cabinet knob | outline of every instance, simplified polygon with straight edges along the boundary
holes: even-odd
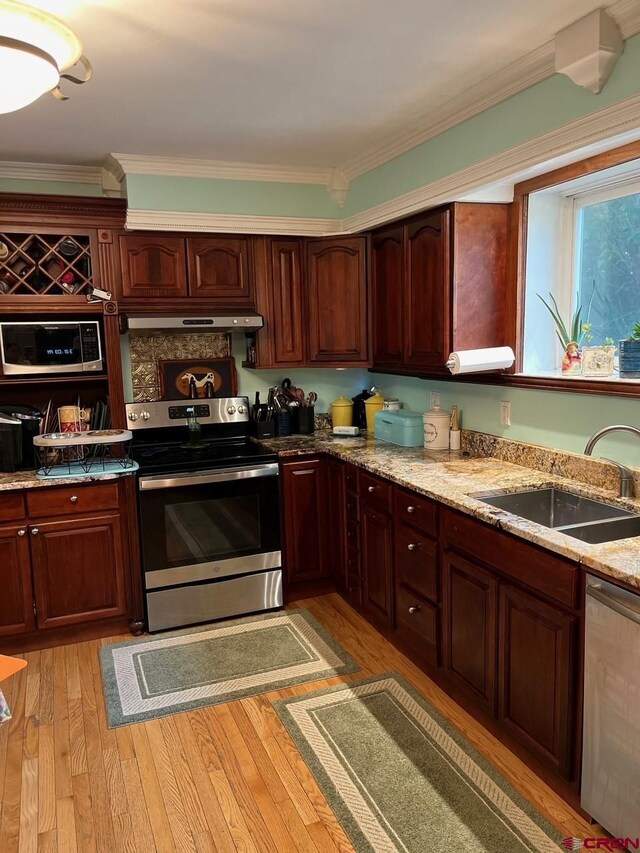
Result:
[[[415,512],[416,508],[415,506],[409,505],[411,506],[407,506],[407,512],[412,514]]]
[[[413,551],[417,549],[418,545],[419,544],[411,543],[407,545],[407,547],[409,551]]]
[[[421,606],[415,605],[408,607],[408,611],[410,614],[414,614],[420,611],[420,607]]]
[[[38,535],[39,531],[39,529],[38,527],[35,527],[31,528],[31,534],[34,535]]]
[[[17,535],[20,537],[21,537],[25,536],[26,532],[26,529],[20,529],[17,531]]]
[[[69,499],[71,503],[77,503],[78,499],[78,496],[76,495],[72,495]]]
[[[374,486],[369,486],[368,488],[368,492],[371,493],[373,493],[376,489],[376,487]]]

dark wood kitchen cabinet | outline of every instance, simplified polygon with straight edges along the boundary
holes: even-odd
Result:
[[[2,590],[0,597],[0,636],[24,633],[34,629],[33,589],[32,582],[30,553],[25,520],[24,524],[15,523],[11,525],[0,526],[0,559]]]
[[[362,589],[362,608],[373,621],[390,628],[394,621],[393,598],[393,520],[391,512],[392,502],[392,487],[389,482],[367,473],[360,472],[359,480],[360,498],[360,530]]]
[[[122,279],[122,296],[126,298],[147,297],[186,297],[188,292],[187,283],[186,246],[184,237],[174,237],[161,234],[129,234],[120,236],[120,255]]]
[[[572,713],[578,651],[577,638],[577,618],[508,584],[501,584],[499,608],[499,719],[509,733],[564,777],[570,777],[574,726]]]
[[[123,615],[126,611],[125,584],[121,527],[118,512],[99,516],[62,521],[52,521],[30,526],[31,548],[38,628],[52,628]]]
[[[446,373],[445,363],[450,351],[501,345],[510,342],[512,335],[507,319],[507,276],[508,204],[455,203],[446,207],[415,216],[394,227],[374,231],[371,240],[373,339],[373,366],[407,374],[426,375]]]
[[[306,242],[306,266],[309,363],[318,365],[323,363],[366,364],[368,360],[366,260],[366,237],[345,237],[311,240]]]
[[[209,299],[232,306],[254,308],[253,283],[250,272],[250,252],[249,239],[245,237],[207,237],[195,238],[189,237],[187,241],[188,280],[189,296]]]
[[[491,714],[495,713],[496,697],[497,627],[497,609],[498,583],[495,575],[457,554],[447,553],[443,561],[443,667],[448,678],[474,700],[478,705]]]
[[[286,578],[289,584],[320,579],[327,576],[326,497],[326,471],[324,459],[313,458],[301,461],[281,462],[281,485],[283,505],[283,529],[284,555]]]
[[[345,495],[345,463],[335,458],[327,458],[326,462],[327,514],[326,522],[327,526],[327,553],[328,573],[334,580],[339,589],[344,589],[346,581],[346,550],[349,531],[347,521]]]

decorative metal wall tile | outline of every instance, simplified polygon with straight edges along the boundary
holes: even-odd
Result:
[[[132,383],[134,387],[154,385],[158,385],[158,375],[156,361],[140,361],[132,365]]]
[[[133,402],[147,402],[160,400],[160,390],[158,386],[141,386],[133,389]]]

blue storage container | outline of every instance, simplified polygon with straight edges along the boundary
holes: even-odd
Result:
[[[377,413],[375,417],[375,438],[404,447],[414,447],[423,446],[423,417],[422,413],[405,410],[395,411],[382,411]]]

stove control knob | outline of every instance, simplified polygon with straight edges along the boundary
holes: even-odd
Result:
[[[227,407],[227,413],[230,415],[232,415],[236,413],[236,407],[232,405],[231,405]]]
[[[134,422],[138,420],[138,414],[135,412],[129,412],[128,417],[129,421]]]
[[[147,421],[151,418],[151,414],[147,411],[143,411],[140,416],[143,421]]]
[[[247,409],[245,406],[241,405],[239,405],[237,410],[239,414],[245,414],[247,413]]]

